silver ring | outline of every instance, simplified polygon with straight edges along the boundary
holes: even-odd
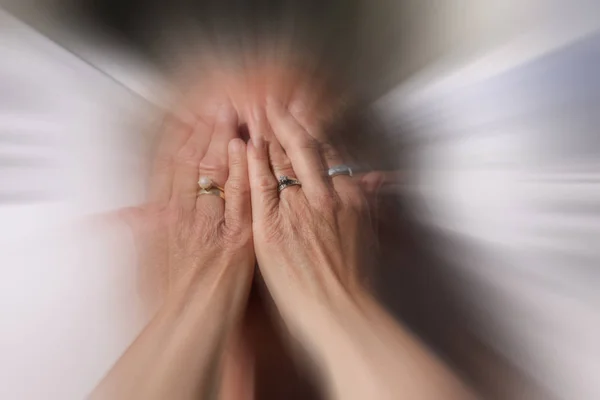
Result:
[[[296,179],[291,178],[287,176],[280,176],[278,180],[278,192],[280,192],[288,187],[293,186],[301,186],[301,182]]]
[[[351,167],[345,164],[339,164],[341,165],[334,166],[330,168],[329,167],[328,173],[329,177],[334,177],[340,175],[346,175],[352,177],[353,175],[353,171]]]

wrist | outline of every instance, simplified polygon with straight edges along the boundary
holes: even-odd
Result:
[[[407,398],[469,398],[468,393],[462,385],[434,354],[429,351],[409,330],[397,323],[371,295],[364,290],[349,298],[339,299],[337,308],[329,307],[321,317],[322,323],[311,343],[314,356],[323,369],[333,398],[354,399],[372,398],[385,399],[396,399],[399,393],[413,393]],[[347,382],[353,382],[350,388]]]
[[[343,294],[338,294],[327,304],[316,308],[312,315],[310,323],[305,325],[304,329],[300,329],[301,340],[316,364],[332,398],[342,399],[377,398],[385,399],[385,396],[378,396],[379,372],[371,363],[379,349],[373,348],[380,339],[377,327],[373,326],[377,322],[368,314],[374,312],[373,307],[377,305],[368,292],[362,291]],[[362,389],[359,393],[349,393],[344,389],[350,381],[354,383],[350,386]]]
[[[169,291],[169,297],[171,301],[180,305],[198,304],[215,305],[220,302],[229,303],[233,306],[244,300],[249,291],[253,275],[253,263],[246,259],[241,261],[235,258],[223,256],[219,258],[205,261],[199,266],[179,275],[172,284]]]
[[[369,325],[368,318],[368,310],[373,302],[370,293],[363,289],[349,291],[345,288],[336,285],[336,288],[329,288],[327,297],[304,296],[299,302],[302,306],[302,319],[296,320],[298,325],[293,327],[300,336],[300,340],[304,342],[312,351],[317,358],[327,357],[327,352],[333,349],[343,341],[350,339],[349,335],[354,335],[359,332],[354,328]]]
[[[243,265],[230,261],[220,261],[202,268],[191,271],[187,274],[179,277],[172,285],[168,295],[158,313],[164,316],[168,315],[178,320],[200,320],[207,329],[207,324],[210,325],[210,332],[204,332],[207,336],[215,328],[215,334],[219,335],[228,330],[241,319],[247,301],[252,279],[252,269],[251,264]]]

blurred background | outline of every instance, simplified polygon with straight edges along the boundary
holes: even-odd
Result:
[[[486,399],[599,399],[600,391],[600,137],[600,4],[596,1],[521,0],[489,1],[464,0],[276,1],[0,0],[0,353],[0,399],[80,399],[87,395],[144,324],[136,291],[135,253],[129,231],[100,217],[121,207],[143,203],[154,133],[177,93],[174,76],[207,48],[223,50],[227,57],[256,51],[261,40],[287,40],[291,48],[313,55],[354,97],[362,127],[347,134],[348,145],[363,153],[365,166],[391,173],[380,193],[381,262],[375,285],[391,311],[429,344]]]

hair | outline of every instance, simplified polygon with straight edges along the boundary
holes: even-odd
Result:
[[[134,47],[161,65],[167,65],[174,50],[186,51],[196,51],[199,43],[208,43],[220,47],[232,47],[234,55],[240,50],[246,51],[254,46],[267,42],[288,45],[297,54],[309,54],[311,58],[320,62],[322,67],[335,72],[335,76],[349,76],[354,66],[359,27],[359,17],[362,0],[177,0],[169,2],[153,0],[66,0],[82,16],[99,28]]]

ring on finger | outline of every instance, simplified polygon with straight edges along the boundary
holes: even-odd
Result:
[[[220,197],[225,201],[225,193],[223,188],[215,184],[209,177],[205,176],[201,176],[198,182],[200,189],[197,196],[204,195],[212,195]]]
[[[341,175],[346,175],[352,177],[353,175],[353,171],[351,167],[345,164],[340,164],[329,168],[328,173],[329,177],[333,178],[333,177]]]
[[[279,177],[278,182],[278,192],[280,192],[287,188],[291,186],[301,186],[301,182],[296,179],[288,177],[289,176],[283,175]]]

